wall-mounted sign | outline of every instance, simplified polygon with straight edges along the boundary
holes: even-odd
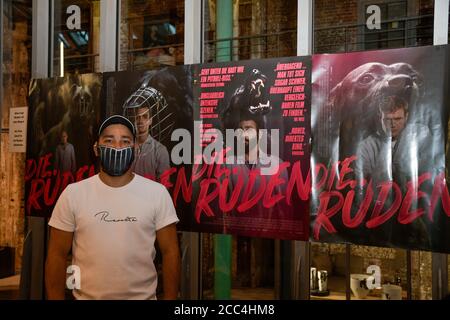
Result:
[[[9,152],[26,152],[26,143],[27,127],[27,123],[28,107],[20,107],[16,108],[10,108],[10,116],[9,129],[10,127],[9,136]]]

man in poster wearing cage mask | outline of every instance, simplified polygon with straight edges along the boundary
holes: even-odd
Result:
[[[167,103],[165,98],[159,91],[145,83],[143,83],[140,88],[133,93],[125,102],[123,106],[123,115],[129,119],[134,124],[137,129],[137,133],[138,153],[133,164],[133,171],[138,174],[151,179],[158,180],[163,173],[170,168],[170,161],[169,154],[166,147],[150,135],[150,128],[153,122],[157,120],[160,112],[167,108]],[[162,121],[158,121],[160,124]]]

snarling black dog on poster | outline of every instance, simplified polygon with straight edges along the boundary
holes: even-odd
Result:
[[[194,142],[199,148],[194,147],[193,186],[194,213],[191,228],[199,231],[285,239],[308,240],[308,201],[310,185],[306,184],[303,178],[309,170],[309,139],[310,59],[306,57],[289,58],[197,65],[194,89],[195,113],[194,131],[198,133],[198,140],[194,135]]]

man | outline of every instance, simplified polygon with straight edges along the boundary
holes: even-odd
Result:
[[[133,171],[142,176],[152,179],[159,179],[162,173],[170,168],[170,160],[167,148],[155,139],[149,133],[149,129],[152,124],[153,117],[152,112],[156,113],[167,107],[167,102],[160,92],[152,87],[148,86],[144,84],[126,100],[123,106],[124,116],[128,118],[137,128],[137,140],[139,151],[133,164]],[[164,130],[162,127],[158,129]]]
[[[66,280],[66,262],[68,254],[72,248],[72,265],[77,266],[80,272],[80,284],[72,291],[76,299],[156,299],[157,275],[153,261],[155,254],[154,242],[156,237],[162,255],[163,269],[163,299],[176,299],[178,291],[180,272],[180,257],[175,224],[178,220],[171,198],[165,187],[155,182],[132,173],[131,166],[134,157],[136,133],[133,124],[123,116],[116,115],[106,119],[99,128],[97,141],[94,145],[94,153],[100,157],[101,168],[99,174],[66,187],[58,200],[49,223],[51,230],[45,277],[47,295],[49,299],[63,299]]]
[[[264,123],[263,118],[259,115],[253,115],[245,111],[239,113],[239,120],[236,121],[234,127],[229,129],[240,130],[241,134],[237,138],[237,144],[244,142],[244,149],[242,153],[236,145],[232,163],[225,166],[229,169],[230,174],[228,186],[228,193],[230,196],[234,194],[236,189],[246,190],[251,187],[251,194],[257,193],[260,189],[268,184],[271,179],[281,179],[287,182],[277,184],[273,190],[273,194],[285,194],[285,187],[289,179],[286,168],[280,171],[280,165],[283,161],[275,154],[271,154],[270,150],[265,150],[261,149],[260,130],[264,128]],[[241,192],[236,207],[232,210],[231,214],[224,214],[223,228],[222,232],[227,233],[231,233],[236,227],[235,222],[239,223],[241,217],[250,217],[260,219],[261,226],[255,224],[256,228],[251,232],[251,236],[269,236],[278,231],[277,225],[283,219],[293,219],[292,213],[292,208],[279,202],[275,205],[269,208],[264,207],[263,201],[259,201],[252,208],[248,209],[244,212],[238,212],[236,209],[240,204],[245,202],[245,192]],[[263,226],[265,222],[271,225],[270,230]],[[267,141],[267,148],[271,145],[270,141]]]
[[[258,168],[262,169],[260,174],[269,176],[278,172],[279,166],[281,159],[276,156],[267,154],[267,153],[260,149],[261,144],[259,140],[260,136],[260,129],[262,126],[262,120],[257,116],[253,116],[242,114],[238,129],[242,130],[242,134],[241,139],[243,139],[245,147],[244,154],[237,154],[235,161],[238,164],[245,164],[247,169]],[[267,141],[267,148],[270,144],[270,141]]]
[[[394,182],[401,192],[403,197],[406,195],[408,183],[412,181],[417,183],[419,177],[422,173],[429,172],[433,175],[433,167],[431,158],[433,146],[429,129],[424,125],[417,123],[412,123],[409,114],[408,102],[399,97],[393,96],[388,98],[380,104],[381,130],[363,140],[358,150],[355,171],[358,180],[363,184],[363,178],[367,182],[371,181],[373,190],[375,194],[374,198],[378,197],[379,185]],[[398,215],[394,215],[389,221],[378,227],[379,233],[370,234],[379,241],[384,237],[386,244],[390,246],[400,244],[408,243],[412,245],[424,245],[430,241],[426,225],[421,218],[415,220],[411,223],[403,225],[397,221]],[[393,187],[384,202],[384,209],[395,207],[396,194]],[[411,211],[425,207],[427,200],[425,196],[412,204],[409,210]],[[362,186],[361,192],[357,198],[357,202],[362,203],[364,195]],[[423,191],[431,186],[422,185],[421,190]]]
[[[239,154],[239,150],[237,150],[232,167],[239,167],[243,175],[248,179],[250,170],[255,169],[259,169],[262,176],[266,176],[268,180],[269,178],[278,173],[282,179],[288,180],[288,176],[286,170],[279,172],[279,166],[282,161],[277,155],[273,155],[267,150],[261,150],[260,131],[262,124],[262,120],[257,116],[241,114],[241,118],[238,129],[242,130],[242,136],[238,139],[243,139],[245,148],[243,154]],[[267,147],[269,147],[271,143],[267,141]],[[271,137],[267,137],[268,140]]]
[[[76,164],[75,153],[74,148],[72,144],[68,142],[68,135],[66,131],[62,131],[61,136],[61,143],[57,146],[55,154],[55,168],[59,170],[61,173],[69,171],[70,172],[75,173],[77,168],[76,169]]]
[[[250,280],[247,276],[251,270],[255,270],[251,282],[255,285],[263,285],[266,276],[263,266],[272,263],[273,255],[265,249],[273,245],[273,240],[263,239],[279,235],[279,230],[285,228],[286,220],[294,220],[293,209],[284,202],[280,202],[268,208],[264,206],[263,197],[250,208],[240,212],[236,209],[242,204],[248,201],[244,191],[239,193],[237,204],[230,212],[225,212],[221,219],[222,233],[233,233],[245,231],[245,237],[237,237],[237,263],[242,270],[237,276],[237,281],[244,285],[250,285]],[[287,182],[274,185],[272,195],[284,195],[288,179],[287,169],[279,170],[281,159],[267,150],[261,150],[260,129],[264,129],[264,122],[262,117],[258,115],[253,115],[247,112],[240,112],[236,127],[228,129],[242,130],[237,139],[238,144],[244,142],[244,149],[242,154],[238,147],[233,158],[233,163],[225,165],[230,173],[227,185],[228,191],[226,199],[232,199],[235,195],[237,190],[248,190],[252,196],[265,189],[271,180],[278,181],[283,180]]]
[[[375,183],[390,181],[395,181],[401,186],[405,186],[410,179],[417,178],[417,169],[423,172],[427,172],[430,166],[428,157],[431,154],[429,149],[432,145],[430,132],[428,128],[421,124],[408,122],[409,111],[408,104],[404,99],[396,96],[388,97],[380,106],[381,122],[381,130],[363,140],[358,151],[358,157],[356,171],[360,178],[373,179]],[[415,164],[414,169],[405,164]]]

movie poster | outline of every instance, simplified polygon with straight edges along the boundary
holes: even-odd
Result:
[[[307,240],[309,228],[309,204],[308,200],[310,189],[306,176],[309,171],[310,107],[310,57],[292,57],[286,58],[196,65],[194,70],[194,164],[192,169],[193,209],[189,230],[205,232],[285,239]]]
[[[450,216],[449,198],[445,182],[445,152],[448,116],[448,52],[446,46],[435,46],[390,50],[313,56],[312,85],[312,158],[311,238],[316,241],[347,242],[359,244],[450,252],[449,224]]]
[[[92,148],[96,136],[95,129],[101,118],[101,96],[102,76],[98,74],[87,74],[83,75],[70,75],[63,78],[39,79],[30,81],[29,98],[29,115],[27,141],[27,156],[25,174],[25,205],[26,215],[50,217],[53,207],[62,191],[70,183],[84,179],[95,174],[95,156]]]
[[[133,166],[134,172],[163,184],[171,194],[180,220],[177,228],[182,231],[198,231],[301,240],[308,239],[309,198],[310,186],[305,176],[309,171],[309,152],[310,58],[290,58],[211,65],[193,65],[164,68],[160,70],[93,74],[32,81],[30,96],[31,114],[27,171],[27,214],[49,217],[59,195],[68,184],[91,176],[98,172],[92,146],[95,142],[96,132],[101,119],[113,114],[120,114],[131,120],[137,128],[138,151]],[[233,161],[224,163],[207,161],[208,156],[204,151],[209,148],[218,152],[210,152],[210,159],[229,156]],[[227,130],[232,131],[232,140],[225,139]],[[210,139],[223,131],[223,139]],[[230,147],[231,140],[235,141],[237,150]],[[241,142],[243,152],[239,153],[239,142]]]
[[[190,187],[192,156],[191,157],[193,122],[193,109],[191,65],[168,67],[159,70],[103,73],[103,101],[107,116],[118,114],[125,116],[135,125],[137,132],[137,141],[138,148],[132,168],[135,173],[163,184],[172,195],[179,219],[178,230],[185,230],[183,222],[190,219],[191,211],[191,199],[192,191]],[[172,150],[176,145],[183,147],[181,156],[177,153],[172,157]],[[172,136],[179,136],[185,138],[180,145],[178,141],[172,139]]]

